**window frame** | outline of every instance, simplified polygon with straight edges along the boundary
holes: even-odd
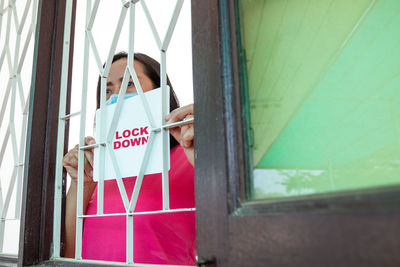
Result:
[[[356,237],[361,236],[364,232],[379,228],[381,232],[377,230],[371,234],[381,233],[386,239],[390,253],[380,256],[381,262],[400,259],[393,251],[393,244],[399,244],[390,234],[390,230],[397,229],[397,225],[400,220],[400,187],[376,190],[360,190],[328,195],[320,195],[274,200],[246,200],[252,189],[246,188],[246,181],[251,181],[251,159],[248,155],[252,134],[246,135],[247,129],[243,129],[242,125],[249,125],[246,110],[239,108],[245,103],[243,90],[245,71],[239,64],[245,56],[243,51],[237,52],[240,47],[239,17],[238,0],[200,1],[192,0],[193,68],[194,92],[196,120],[195,136],[196,158],[196,199],[197,247],[200,260],[214,266],[241,266],[245,264],[254,266],[279,265],[276,260],[289,257],[284,250],[271,246],[270,238],[280,240],[280,233],[284,234],[284,226],[293,227],[293,236],[301,236],[311,225],[315,225],[313,231],[317,237],[310,241],[315,248],[327,242],[326,227],[331,226],[331,236],[340,235],[357,222],[362,225],[346,235]],[[323,254],[314,256],[315,252],[308,251],[293,255],[291,265],[308,266],[305,262],[315,256],[316,261],[324,261]],[[349,265],[352,260],[362,257],[361,244],[350,258],[335,259],[339,264]],[[333,224],[335,220],[343,220],[345,228]],[[379,244],[368,248],[374,251],[380,249]],[[333,248],[341,249],[338,243]],[[367,266],[378,266],[371,263]]]
[[[18,261],[18,266],[27,266],[43,264],[47,264],[51,257],[51,245],[53,233],[54,180],[57,138],[58,112],[61,75],[64,24],[66,1],[50,1],[40,0],[38,4],[38,10],[32,71],[31,92],[29,107],[29,113],[24,175],[19,248]],[[72,23],[71,27],[73,32],[74,27],[76,0],[69,0],[73,2]],[[69,113],[71,75],[68,79],[68,87],[67,108]],[[70,52],[70,71],[72,67],[73,45],[70,45]],[[66,121],[66,132],[68,132],[68,121]],[[65,183],[63,183],[63,191],[65,197]],[[68,142],[63,148],[67,151]],[[71,34],[71,44],[73,43],[73,34]],[[66,176],[65,172],[63,176],[65,182]]]
[[[244,214],[248,214],[292,212],[311,212],[328,213],[333,211],[340,212],[349,212],[373,210],[400,210],[400,185],[363,189],[359,189],[291,197],[262,199],[253,200],[249,199],[253,192],[253,174],[251,146],[253,136],[251,127],[247,78],[247,72],[245,64],[246,58],[245,51],[242,46],[241,41],[239,0],[232,0],[227,8],[231,10],[230,15],[230,20],[231,30],[235,33],[230,40],[232,44],[232,57],[237,57],[236,63],[238,67],[232,66],[233,70],[233,75],[239,76],[240,104],[241,117],[237,123],[242,126],[242,144],[240,151],[244,158],[244,177],[241,177],[240,183],[245,193],[240,195],[240,200],[234,213],[238,215]]]

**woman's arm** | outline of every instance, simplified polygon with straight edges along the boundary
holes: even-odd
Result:
[[[75,255],[75,244],[76,222],[77,191],[78,154],[78,145],[77,145],[65,155],[63,159],[63,165],[71,177],[71,184],[67,194],[66,203],[65,226],[65,244],[64,257],[73,258]],[[83,213],[85,214],[89,201],[97,184],[93,180],[93,150],[85,150],[84,177],[83,209]],[[85,145],[95,144],[94,138],[90,137],[85,137]]]
[[[184,125],[175,127],[170,129],[170,134],[180,143],[184,150],[187,158],[194,167],[194,123]],[[193,104],[191,104],[174,110],[164,119],[169,123],[172,123],[180,121],[185,119],[194,118],[194,109]]]
[[[68,191],[66,201],[65,230],[65,242],[64,257],[70,258],[74,258],[75,254],[75,248],[76,226],[76,217],[77,195],[77,182],[71,182],[71,185]],[[87,184],[84,186],[83,203],[83,214],[85,214],[89,202],[96,186],[96,182],[91,184]]]

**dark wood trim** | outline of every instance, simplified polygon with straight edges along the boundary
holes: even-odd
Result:
[[[237,216],[253,216],[265,214],[272,215],[279,215],[293,213],[313,214],[346,213],[375,212],[400,211],[400,186],[366,190],[356,190],[326,194],[320,194],[298,197],[282,198],[263,200],[248,201],[242,204],[232,215]]]
[[[230,213],[240,206],[240,199],[245,199],[246,195],[244,190],[245,186],[243,156],[243,146],[241,126],[242,123],[240,113],[240,100],[238,58],[236,43],[235,20],[235,13],[233,1],[226,0],[224,1],[219,1],[219,16],[221,63],[221,75],[224,109],[224,118],[226,153],[226,160],[228,176],[228,184],[230,199],[228,208]]]
[[[67,1],[46,1],[39,1],[33,65],[27,139],[24,176],[20,236],[19,256],[18,266],[25,266],[35,265],[50,258],[51,250],[53,215],[55,158],[56,152],[60,82],[61,76],[61,68],[63,41],[65,5]],[[71,34],[70,51],[70,69],[72,68],[73,34]],[[70,89],[71,77],[69,77],[68,92]],[[71,28],[74,29],[74,21]]]
[[[226,190],[227,184],[226,152],[224,118],[224,102],[221,78],[222,73],[221,66],[219,16],[219,8],[218,1],[208,0],[197,1],[192,0],[192,30],[193,62],[194,99],[195,119],[195,160],[196,216],[197,250],[200,260],[211,259],[218,255],[223,255],[224,248],[229,245],[226,239],[228,232],[227,225],[228,203]],[[217,262],[222,260],[218,257]]]
[[[246,57],[245,51],[242,45],[242,39],[240,23],[240,19],[239,0],[234,0],[230,7],[231,10],[230,15],[231,32],[233,56],[235,56],[236,60],[233,67],[234,73],[238,80],[239,97],[238,110],[240,110],[240,115],[239,119],[242,130],[241,133],[241,139],[237,140],[242,144],[239,154],[242,157],[240,161],[243,166],[241,182],[241,199],[245,199],[251,197],[254,193],[254,189],[251,185],[254,183],[253,172],[252,150],[253,142],[253,131],[251,126],[251,122],[249,100],[248,79]]]

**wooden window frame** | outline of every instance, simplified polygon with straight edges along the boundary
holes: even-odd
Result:
[[[56,153],[59,97],[61,74],[63,39],[66,0],[60,1],[40,0],[38,4],[38,10],[32,71],[31,90],[25,162],[20,230],[20,237],[18,259],[18,266],[53,265],[55,261],[51,261],[51,246],[53,234],[54,180]],[[70,74],[68,81],[67,111],[69,112],[71,78]],[[73,37],[71,33],[70,58],[70,71],[72,68],[73,46]],[[74,28],[76,0],[73,0],[73,12],[72,33],[74,32]],[[69,143],[65,141],[65,152]],[[68,120],[65,127],[68,134]],[[62,190],[65,194],[65,182]],[[64,172],[64,182],[66,177]]]
[[[238,0],[202,1],[192,0],[193,75],[195,108],[196,204],[197,249],[200,261],[211,266],[242,266],[243,262],[253,266],[261,266],[268,264],[267,255],[260,255],[262,248],[270,244],[266,235],[271,234],[271,230],[265,231],[261,222],[273,221],[272,228],[277,226],[279,220],[286,220],[287,225],[294,226],[293,233],[300,232],[301,228],[296,229],[295,224],[307,221],[315,214],[324,214],[311,222],[316,225],[332,219],[339,220],[344,219],[349,227],[358,222],[366,222],[369,214],[374,214],[377,219],[368,219],[368,226],[364,225],[352,233],[359,236],[374,227],[384,229],[382,221],[390,229],[396,229],[400,216],[400,186],[395,186],[389,189],[357,190],[339,193],[290,198],[277,201],[259,200],[246,200],[252,189],[246,187],[246,181],[251,181],[251,160],[247,154],[249,150],[247,131],[241,125],[247,125],[245,110],[241,109],[244,104],[243,94],[240,89],[243,85],[243,72],[240,68],[244,55],[238,52],[239,21],[237,16],[238,12]],[[393,245],[388,255],[378,255],[382,262],[399,259],[393,251]],[[274,253],[275,259],[288,257],[285,251],[269,247],[268,251]],[[259,235],[246,234],[249,221],[254,228],[260,230]],[[308,252],[292,260],[292,264],[313,256]],[[389,244],[398,244],[394,236],[384,232]],[[327,236],[321,236],[319,240],[315,239],[311,242],[325,244]],[[343,233],[340,227],[333,227],[332,235]],[[314,233],[324,235],[325,228],[321,227]],[[362,257],[358,250],[351,258]],[[377,245],[371,251],[382,248]],[[322,261],[322,256],[315,258]],[[267,259],[260,263],[261,258]],[[238,234],[239,228],[243,233]]]

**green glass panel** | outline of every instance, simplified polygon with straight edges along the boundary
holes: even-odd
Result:
[[[400,0],[243,0],[239,1],[242,43],[246,56],[246,65],[248,77],[250,117],[253,136],[252,158],[253,162],[253,198],[271,198],[371,188],[400,184]]]

